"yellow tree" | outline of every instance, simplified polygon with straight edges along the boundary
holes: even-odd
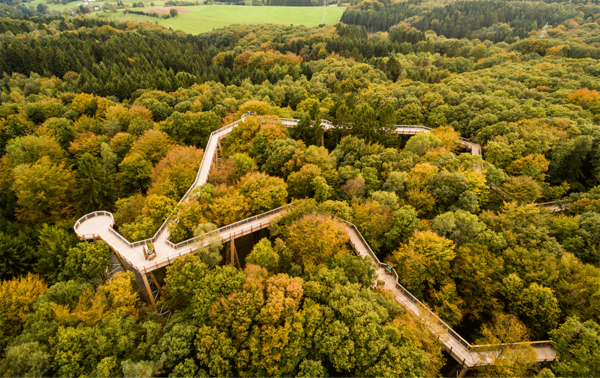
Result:
[[[28,314],[33,311],[33,304],[37,301],[38,297],[46,292],[47,286],[39,276],[32,274],[26,276],[12,279],[12,280],[0,282],[0,309],[3,315],[16,324],[23,324]]]
[[[398,272],[400,282],[406,286],[409,291],[433,305],[435,311],[439,313],[449,324],[457,324],[462,317],[461,309],[462,301],[457,295],[455,283],[450,277],[452,261],[455,257],[454,246],[453,242],[430,231],[417,231],[410,238],[408,242],[392,254],[389,260]]]
[[[276,177],[272,177],[264,173],[254,172],[256,173],[250,173],[241,178],[239,185],[239,191],[246,199],[248,203],[251,214],[258,214],[276,208],[285,204],[288,195],[287,188],[287,184],[280,178]]]
[[[481,337],[475,341],[477,345],[491,345],[488,347],[480,348],[492,359],[493,363],[480,368],[484,376],[503,377],[520,377],[529,376],[536,361],[536,353],[530,345],[526,344],[516,344],[530,340],[529,339],[527,328],[516,316],[499,313],[495,315],[493,322],[486,324],[482,327]]]
[[[44,156],[37,163],[21,165],[15,168],[13,188],[17,194],[18,216],[21,221],[31,224],[36,224],[46,221],[52,221],[58,218],[72,214],[73,208],[73,193],[75,185],[75,177],[71,170],[66,167],[64,163],[54,165],[48,157]]]
[[[293,259],[305,266],[310,266],[317,265],[324,262],[328,258],[340,253],[349,253],[345,246],[348,240],[343,224],[330,216],[324,215],[308,214],[295,221],[290,225],[285,240],[286,244],[293,254]]]

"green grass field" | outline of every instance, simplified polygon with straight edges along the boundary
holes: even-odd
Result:
[[[155,22],[166,27],[192,34],[197,34],[233,24],[263,24],[267,23],[278,24],[316,26],[322,23],[323,17],[323,7],[292,7],[258,6],[212,5],[201,5],[197,6],[184,6],[193,12],[182,14],[175,18],[166,19],[130,14],[123,14],[123,10],[119,9],[116,13],[102,11],[92,12],[93,16],[105,17],[120,21],[127,21],[131,20]],[[328,6],[326,12],[326,24],[333,24],[338,23],[345,9],[345,7]],[[48,4],[49,9],[64,10],[74,7],[78,2],[71,2],[66,5],[58,4]],[[136,11],[160,7],[164,5],[164,0],[156,0],[153,7],[139,8],[131,8]],[[140,0],[121,0],[127,5]],[[45,0],[33,0],[30,4],[45,3]],[[103,2],[93,2],[90,4],[102,7]],[[144,1],[146,5],[151,1]]]
[[[161,25],[189,33],[195,34],[237,23],[242,24],[261,24],[265,23],[316,26],[322,23],[323,7],[277,7],[269,6],[253,7],[249,6],[215,5],[213,6],[202,6],[184,7],[194,12],[182,14],[175,18],[159,21]],[[341,7],[327,7],[326,24],[334,24],[339,21],[345,8]]]

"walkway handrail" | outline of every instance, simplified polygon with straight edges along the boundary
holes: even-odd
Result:
[[[114,224],[114,219],[113,214],[107,211],[94,211],[94,212],[86,214],[77,220],[73,227],[76,232],[82,222],[88,219],[101,215],[110,216]]]
[[[208,239],[230,230],[240,227],[240,230],[237,230],[220,239],[225,241],[253,231],[256,225],[259,230],[272,223],[270,218],[266,223],[261,222],[248,228],[240,226],[278,214],[294,204],[287,204],[280,207],[219,228],[204,235],[191,238],[176,244],[168,240],[169,234],[165,235],[165,243],[173,249],[182,251],[174,255],[170,255],[153,261],[151,266],[144,265],[139,273],[144,273],[169,264],[178,257],[193,252],[193,246],[186,252],[183,248],[204,239]],[[467,351],[485,348],[494,347],[494,345],[471,345],[449,326],[435,313],[400,284],[397,271],[392,267],[391,272],[395,278],[395,288],[407,299],[417,306],[407,309],[423,319],[430,319],[434,322],[425,321],[426,325],[441,339],[443,335],[447,334]],[[188,199],[191,192],[201,183],[205,183],[217,149],[217,144],[214,139],[219,140],[230,132],[239,122],[244,121],[246,115],[242,115],[241,119],[231,123],[212,132],[209,137],[195,180],[178,203],[179,204]],[[155,242],[165,230],[174,212],[171,212],[152,238],[131,243],[113,229],[114,219],[112,213],[105,211],[97,211],[85,215],[76,221],[74,229],[76,233],[82,222],[97,216],[109,216],[111,221],[108,228],[125,245],[132,248]],[[358,238],[364,249],[378,268],[387,268],[388,264],[380,262],[378,258],[355,225],[343,219],[339,218]],[[411,132],[427,132],[432,129],[421,125],[394,125],[397,131],[401,129],[411,129]],[[468,139],[460,137],[460,142],[471,147],[472,154],[480,152],[480,146]],[[536,347],[542,347],[550,345],[549,341],[518,343],[519,344],[527,344]],[[460,357],[464,364],[466,357],[458,350],[450,348],[450,353]],[[297,125],[300,120],[283,118],[281,123]],[[328,128],[333,127],[333,122],[326,120],[321,120],[320,124]],[[473,356],[469,356],[469,366],[477,365],[479,361],[473,361]],[[112,249],[132,265],[134,265],[110,244]],[[350,242],[355,250],[359,250],[350,236]],[[491,189],[502,190],[490,183]],[[441,330],[437,327],[432,330],[433,326],[440,326]],[[84,238],[89,235],[80,235]],[[512,344],[498,344],[502,345],[514,345]],[[444,344],[448,349],[448,343]]]
[[[392,273],[396,280],[396,288],[400,290],[409,300],[417,305],[421,309],[423,309],[439,323],[456,341],[460,343],[469,350],[472,348],[471,344],[466,341],[449,326],[436,314],[401,285],[398,280],[398,275],[395,269],[392,267]],[[358,229],[355,225],[341,218],[338,218],[352,228],[375,263],[375,265],[382,268],[386,268],[388,264],[381,263]],[[355,249],[357,248],[353,245]]]
[[[252,222],[256,220],[261,219],[280,212],[290,206],[292,204],[287,204],[280,207],[271,210],[239,221],[222,227],[205,234],[191,238],[176,244],[171,243],[169,244],[172,248],[177,249],[187,246],[205,238],[211,236],[221,233],[230,229],[235,228],[241,225]]]
[[[182,252],[174,256],[169,256],[157,259],[152,262],[154,266],[148,266],[144,268],[144,272],[150,268],[154,269],[172,263],[177,258],[192,252],[196,249],[194,243],[204,239],[208,242],[210,237],[217,236],[226,231],[257,220],[262,219],[281,212],[292,204],[290,203],[275,209],[245,219],[222,227],[200,236],[195,237],[176,244],[166,240],[167,244],[172,248],[181,250]],[[192,245],[187,253],[183,248],[183,247]],[[242,229],[240,234],[244,235],[248,231]],[[235,234],[237,236],[237,230]]]
[[[512,343],[489,344],[481,344],[472,346],[472,350],[485,349],[496,347],[511,346],[528,345],[534,348],[538,347],[542,347],[553,346],[554,342],[550,340],[545,340],[541,341],[532,341]]]
[[[401,293],[418,307],[420,311],[425,311],[427,315],[446,331],[450,337],[451,337],[469,351],[475,351],[479,349],[484,349],[494,347],[517,345],[529,345],[536,348],[552,346],[553,342],[548,340],[503,344],[479,345],[472,345],[462,337],[447,324],[434,312],[400,284],[397,271],[392,266],[392,274],[396,281],[396,287]],[[352,223],[338,217],[338,218],[352,229],[356,234],[376,265],[381,268],[387,268],[388,264],[380,262],[379,260],[356,226]],[[349,239],[355,250],[358,250],[351,239]],[[465,358],[459,351],[454,350],[454,352]],[[418,314],[421,318],[424,315]]]

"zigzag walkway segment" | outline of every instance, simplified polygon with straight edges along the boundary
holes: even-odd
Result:
[[[109,245],[121,263],[125,261],[134,269],[141,274],[154,309],[158,311],[147,280],[147,274],[162,267],[169,265],[178,257],[194,252],[199,247],[199,238],[193,238],[174,245],[169,239],[170,235],[167,228],[168,218],[152,238],[131,243],[113,229],[114,221],[113,215],[106,211],[96,211],[82,217],[74,224],[74,231],[81,240],[102,240]],[[395,270],[390,274],[385,271],[386,264],[380,262],[358,230],[353,224],[344,221],[350,241],[357,254],[370,258],[377,267],[379,280],[383,282],[385,287],[393,292],[397,301],[414,314],[419,317],[438,338],[452,356],[466,369],[493,363],[501,352],[502,348],[490,350],[490,346],[473,346],[455,332],[400,284]],[[271,220],[278,217],[287,205],[234,223],[218,229],[206,236],[219,235],[224,243],[270,226]],[[245,116],[241,119],[211,133],[201,164],[194,182],[180,201],[185,201],[194,189],[206,183],[212,164],[216,158],[219,141],[230,133]],[[538,363],[552,361],[556,358],[556,353],[548,341],[527,343],[536,351]],[[423,132],[428,132],[432,129],[423,126],[405,125],[396,125],[395,133],[413,135]],[[461,137],[459,143],[469,149],[473,155],[481,155],[481,146],[470,140]],[[153,244],[158,256],[153,260],[146,260],[143,249],[147,244]],[[300,120],[295,119],[282,119],[282,124],[287,127],[295,127]],[[327,130],[333,127],[330,121],[322,120],[320,126]],[[209,243],[209,238],[205,237],[205,244]]]

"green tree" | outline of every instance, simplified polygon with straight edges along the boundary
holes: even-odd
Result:
[[[321,202],[325,201],[332,196],[334,191],[333,188],[328,185],[326,180],[322,177],[315,177],[311,182],[315,194],[314,197],[317,202]]]
[[[170,17],[177,17],[178,15],[178,10],[174,8],[171,8],[170,11]]]
[[[232,156],[235,166],[235,175],[237,179],[243,176],[254,168],[255,170],[255,162],[251,157],[246,154],[242,153],[237,153]]]
[[[276,252],[271,245],[271,242],[267,238],[263,238],[255,245],[251,253],[246,257],[246,263],[254,264],[266,269],[270,272],[277,272],[279,263],[279,256]]]
[[[194,231],[194,236],[198,238],[196,243],[198,247],[196,254],[200,257],[202,261],[212,268],[218,264],[222,260],[221,251],[223,245],[219,233],[213,232],[217,230],[217,226],[211,223],[207,223],[205,224],[200,224]]]
[[[481,337],[476,340],[476,344],[483,345],[493,345],[488,348],[484,348],[483,351],[487,352],[494,363],[482,367],[482,372],[487,376],[521,377],[526,375],[536,362],[537,355],[533,348],[527,344],[515,344],[528,341],[528,337],[527,328],[513,315],[508,315],[500,313],[494,315],[493,323],[482,326]],[[502,346],[499,344],[507,344]]]
[[[44,126],[50,131],[51,135],[55,137],[58,142],[63,149],[67,149],[69,145],[74,139],[74,134],[73,123],[71,120],[64,118],[49,118],[44,122]]]
[[[193,113],[189,112],[182,114],[176,111],[168,118],[165,122],[161,123],[162,129],[174,139],[180,143],[187,145],[193,145],[199,147],[205,146],[211,133],[221,127],[221,118],[212,111],[197,113]]]
[[[410,206],[404,206],[394,212],[394,219],[392,227],[385,235],[386,246],[391,252],[398,247],[400,243],[406,243],[416,230],[420,228],[420,222],[418,218],[416,210]]]
[[[352,132],[367,142],[371,142],[376,138],[376,134],[379,130],[379,125],[376,114],[373,108],[368,104],[364,103],[355,110],[353,115],[353,119]]]
[[[56,139],[48,136],[41,136],[29,135],[10,140],[6,149],[6,153],[12,166],[15,167],[22,164],[33,164],[37,162],[43,157],[48,157],[51,162],[58,164],[62,163],[66,161],[65,153]]]
[[[451,264],[455,257],[454,246],[451,241],[430,231],[416,231],[406,244],[402,246],[390,256],[390,261],[397,270],[400,282],[404,284],[408,290],[417,296],[432,301],[435,306],[441,302],[434,297],[445,290],[451,289],[447,285],[454,284],[449,277]],[[456,313],[455,321],[460,319],[460,314]],[[449,300],[448,304],[453,305]]]
[[[26,243],[24,238],[20,235],[10,235],[0,231],[0,279],[7,280],[19,276],[31,270],[34,257],[33,249]]]
[[[36,8],[37,12],[44,14],[45,14],[48,8],[48,6],[44,4],[40,3],[41,4],[38,4]]]
[[[208,266],[199,256],[192,254],[188,254],[180,258],[178,258],[167,268],[164,289],[168,296],[170,304],[177,309],[183,309],[188,306],[195,292],[202,283],[202,278],[207,274]]]
[[[78,207],[81,213],[84,214],[97,210],[106,209],[110,209],[112,202],[110,197],[111,189],[111,184],[108,179],[105,172],[101,166],[98,160],[89,153],[85,153],[81,157],[78,163],[78,168],[76,174],[77,191],[75,197],[78,202]]]
[[[557,361],[553,364],[553,369],[558,376],[576,376],[580,377],[587,376],[591,377],[600,375],[600,327],[596,322],[589,320],[582,323],[578,317],[569,317],[560,327],[550,332],[550,339],[555,342],[554,347],[557,353]]]
[[[405,189],[405,183],[407,176],[407,172],[391,172],[383,185],[382,189],[386,191],[393,192],[399,197],[403,197]]]
[[[30,342],[12,346],[5,351],[5,357],[0,362],[0,369],[5,377],[40,377],[45,376],[50,369],[51,356],[48,352],[46,347],[38,342]]]
[[[398,197],[395,193],[391,192],[383,191],[373,191],[370,195],[372,199],[376,201],[381,205],[387,208],[392,211],[398,210],[399,206],[399,202]]]
[[[457,245],[461,245],[475,240],[487,229],[486,224],[479,220],[477,216],[462,210],[457,210],[455,211],[442,214],[434,218],[432,224],[432,230],[438,234],[451,240]]]
[[[64,269],[60,276],[62,281],[70,279],[88,281],[94,281],[103,279],[104,275],[104,271],[110,263],[111,253],[108,245],[102,242],[96,242],[90,243],[82,242],[69,249],[65,262]]]
[[[164,363],[163,368],[165,372],[178,371],[177,366],[182,363],[187,364],[187,361],[190,361],[194,350],[193,345],[193,341],[199,328],[184,321],[174,321],[167,324],[164,334],[156,344],[152,346],[152,355],[164,357]],[[193,373],[189,376],[195,376]],[[176,375],[180,377],[184,375]]]
[[[585,263],[588,263],[596,265],[600,260],[600,213],[591,212],[587,212],[580,215],[579,220],[579,228],[577,235],[584,241],[584,248],[575,250],[575,254]]]
[[[301,143],[289,138],[285,139],[280,139],[276,140],[269,146],[264,155],[263,158],[265,162],[262,167],[265,172],[271,175],[277,175],[286,177],[291,172],[286,167],[287,163],[292,159],[297,150],[302,150],[306,147]]]
[[[469,318],[476,320],[481,320],[490,314],[502,310],[502,303],[499,298],[499,293],[501,289],[501,275],[504,269],[502,258],[494,254],[484,245],[471,241],[461,245],[455,250],[457,257],[453,262],[452,273],[454,279],[457,283],[457,288],[461,298],[465,301],[465,312]]]
[[[344,201],[340,201],[328,200],[318,204],[319,211],[320,210],[347,221],[352,221],[352,208]]]
[[[427,132],[421,132],[411,137],[407,142],[405,146],[405,149],[420,156],[424,155],[428,150],[437,148],[442,146],[443,144],[442,140],[436,136],[431,133]]]
[[[512,305],[516,312],[521,316],[532,331],[532,336],[537,338],[544,337],[550,329],[554,329],[557,325],[560,312],[558,302],[550,288],[544,287],[533,282],[530,286],[524,289],[519,296],[518,302]]]
[[[299,371],[296,377],[307,377],[305,378],[314,377],[327,377],[327,372],[320,361],[310,360],[306,359],[300,363],[299,367]]]
[[[128,194],[135,192],[137,190],[145,190],[149,187],[152,168],[152,163],[144,158],[143,156],[137,153],[133,153],[125,158],[119,165],[119,181],[121,185],[123,193]]]
[[[36,271],[46,277],[46,279],[52,283],[56,283],[62,273],[69,250],[77,245],[77,236],[70,230],[66,230],[57,226],[50,226],[44,223],[39,233],[39,243],[37,249],[38,260],[36,267]]]
[[[297,199],[308,198],[312,196],[314,192],[313,180],[316,178],[321,176],[321,170],[316,165],[310,164],[305,164],[299,172],[295,172],[289,175],[287,182],[290,196]]]
[[[439,211],[444,211],[455,205],[463,193],[468,190],[467,180],[463,174],[446,172],[442,171],[442,172],[437,173],[430,178],[428,184],[427,189],[436,199],[436,203]]]

